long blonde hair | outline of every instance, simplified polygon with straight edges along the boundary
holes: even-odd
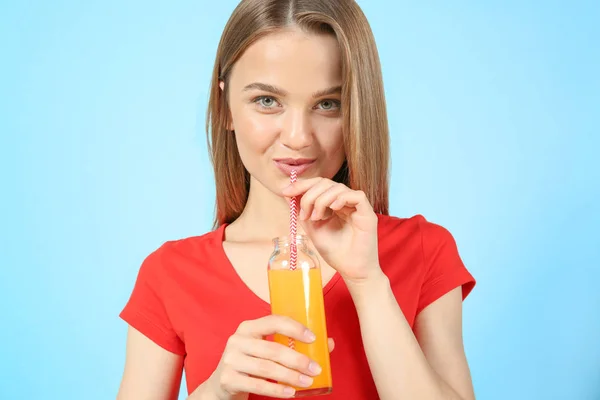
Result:
[[[351,188],[365,193],[376,213],[388,214],[389,160],[389,131],[379,55],[369,23],[355,0],[243,0],[235,9],[226,25],[219,44],[212,76],[206,123],[207,139],[216,180],[216,206],[215,227],[232,222],[242,213],[248,199],[250,178],[239,156],[234,133],[228,131],[229,113],[227,94],[228,80],[232,67],[248,47],[262,37],[275,31],[290,27],[298,27],[307,32],[333,35],[337,38],[342,56],[342,110],[344,145],[346,160],[334,179],[345,184]],[[225,85],[225,91],[219,87],[221,80]]]

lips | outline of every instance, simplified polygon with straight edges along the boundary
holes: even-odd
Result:
[[[315,163],[315,159],[301,158],[284,158],[280,159],[275,159],[274,161],[277,167],[287,176],[291,175],[292,170],[296,170],[296,174],[300,175],[310,168]]]

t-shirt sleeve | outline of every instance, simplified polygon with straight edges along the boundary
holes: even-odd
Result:
[[[417,314],[436,300],[457,287],[462,287],[462,300],[468,296],[474,287],[476,282],[474,278],[464,265],[458,251],[457,245],[453,236],[447,229],[439,225],[423,220],[420,225],[425,272],[417,310]]]
[[[164,271],[161,260],[163,255],[165,245],[152,253],[143,261],[138,273],[133,290],[128,301],[119,316],[131,326],[139,331],[151,340],[166,350],[179,355],[185,355],[185,345],[173,328],[166,308],[162,288]]]

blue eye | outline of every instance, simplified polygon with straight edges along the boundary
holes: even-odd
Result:
[[[335,110],[341,108],[341,104],[339,101],[335,100],[324,100],[319,103],[321,109],[326,111]]]
[[[253,100],[253,102],[257,104],[261,107],[264,108],[273,108],[277,103],[277,102],[273,97],[265,96],[260,96]]]

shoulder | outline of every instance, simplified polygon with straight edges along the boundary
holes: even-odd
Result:
[[[146,260],[159,262],[160,261],[164,261],[174,257],[188,256],[192,254],[201,252],[215,245],[215,241],[216,231],[212,231],[198,236],[193,236],[182,238],[168,240],[153,250],[147,255]]]
[[[423,275],[441,267],[451,267],[461,264],[456,241],[450,231],[445,227],[437,223],[428,220],[422,215],[418,214],[407,218],[384,215],[379,215],[378,232],[378,240],[380,257],[391,265],[387,268],[400,271],[404,268],[408,271],[417,271]]]
[[[417,214],[410,217],[399,217],[395,216],[378,214],[378,236],[385,241],[390,240],[394,242],[405,240],[415,240],[423,242],[425,244],[448,241],[454,241],[453,237],[449,230],[443,226],[434,222],[427,220],[422,214]]]
[[[200,235],[168,240],[164,242],[145,256],[140,269],[147,274],[156,278],[167,275],[179,272],[183,269],[189,269],[189,265],[196,265],[215,253],[215,248],[221,244],[220,237],[222,233],[222,227],[213,230]]]
[[[427,306],[444,294],[461,285],[463,298],[467,297],[475,285],[475,279],[464,265],[455,240],[450,231],[445,227],[437,223],[429,221],[422,215],[417,215],[407,218],[379,215],[378,237],[382,267],[396,286],[397,291],[411,293],[418,299],[417,314]],[[415,286],[409,286],[411,281]]]
[[[121,318],[165,349],[179,355],[184,355],[186,351],[182,334],[188,320],[190,311],[205,299],[200,293],[212,283],[208,278],[212,273],[207,266],[214,265],[210,256],[214,257],[214,249],[218,242],[219,229],[198,236],[188,237],[164,242],[145,256],[138,271],[130,297],[120,314]],[[190,299],[198,301],[191,305]]]

